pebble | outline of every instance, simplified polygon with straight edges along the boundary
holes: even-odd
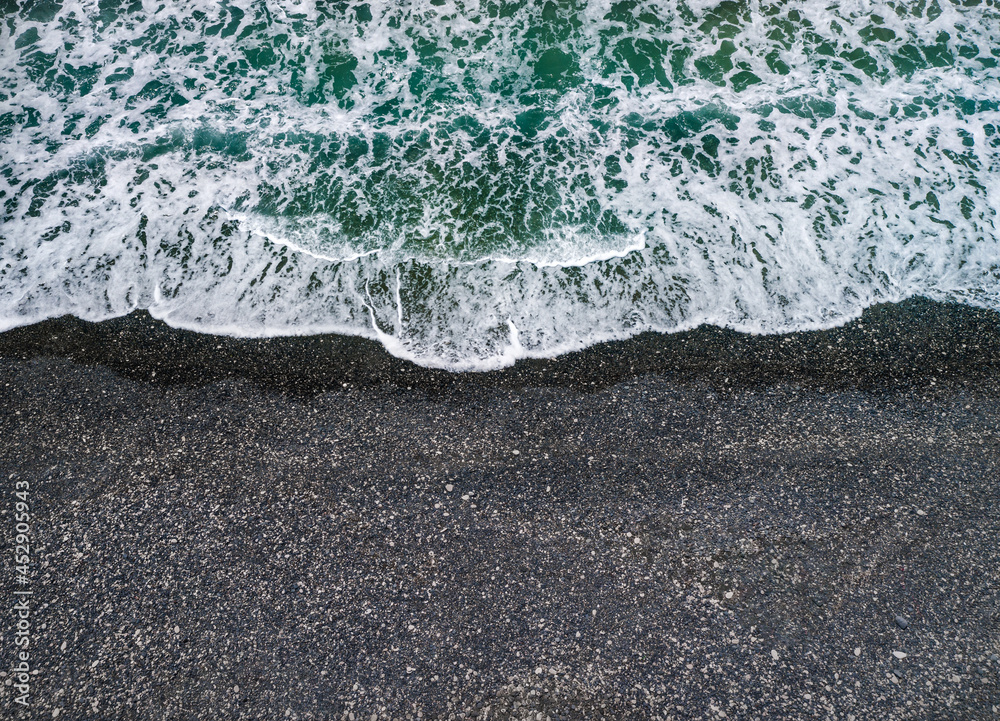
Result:
[[[453,491],[454,487],[452,484],[446,484],[445,488],[446,492],[450,492],[449,493]]]
[[[434,437],[435,429],[426,427],[428,417],[438,412],[434,404],[440,403],[442,418],[451,412],[453,399],[465,396],[465,386],[432,403],[421,395],[413,401],[414,408],[390,406],[390,409],[401,414],[398,420],[389,421],[388,431],[374,434],[370,446],[359,443],[356,448],[365,448],[360,457],[362,468],[369,459],[378,459],[369,476],[375,479],[369,489],[369,483],[356,482],[351,475],[342,479],[337,473],[327,470],[316,472],[331,473],[329,483],[316,483],[310,473],[300,472],[276,473],[285,485],[280,493],[266,490],[270,487],[265,482],[233,497],[236,502],[215,511],[216,531],[207,510],[195,505],[202,492],[207,503],[215,504],[215,480],[198,480],[201,466],[193,451],[180,464],[191,471],[185,470],[173,485],[161,477],[159,486],[151,486],[152,500],[164,500],[168,502],[160,511],[163,520],[152,524],[157,531],[174,525],[179,529],[191,528],[196,533],[204,553],[182,555],[185,563],[178,562],[177,569],[191,572],[190,587],[215,592],[222,587],[212,579],[211,572],[233,566],[228,578],[244,577],[254,580],[250,589],[257,585],[263,589],[264,601],[258,602],[249,594],[239,596],[246,609],[222,606],[222,625],[217,624],[220,613],[209,615],[209,621],[202,622],[195,614],[186,613],[181,604],[168,603],[172,589],[158,590],[149,603],[150,613],[143,618],[141,609],[146,607],[142,598],[134,602],[124,595],[118,599],[125,609],[139,612],[139,624],[134,628],[143,630],[143,639],[150,638],[155,642],[147,646],[147,656],[137,649],[133,664],[145,665],[146,668],[163,658],[163,651],[174,655],[170,658],[179,670],[195,668],[205,647],[215,643],[224,659],[229,628],[236,628],[238,634],[240,623],[227,623],[227,619],[238,618],[240,613],[258,613],[261,607],[273,606],[268,583],[278,588],[291,588],[291,583],[302,575],[304,568],[318,571],[316,579],[310,581],[315,594],[289,594],[284,609],[292,612],[313,613],[316,608],[325,609],[332,601],[323,592],[342,580],[359,585],[350,589],[349,600],[363,598],[358,589],[364,588],[364,595],[381,604],[378,606],[380,618],[373,623],[360,607],[351,615],[354,605],[350,603],[343,604],[347,614],[343,616],[343,637],[348,639],[348,647],[357,640],[370,654],[357,657],[356,669],[351,675],[363,679],[378,675],[380,666],[391,670],[396,676],[385,690],[401,699],[408,692],[417,691],[427,698],[424,717],[454,713],[457,718],[460,709],[453,705],[446,713],[444,704],[452,702],[444,697],[458,691],[459,698],[481,690],[484,697],[493,686],[500,697],[489,717],[526,719],[530,710],[532,716],[541,708],[547,709],[556,704],[569,706],[572,702],[582,707],[566,713],[552,714],[553,717],[593,718],[602,714],[613,719],[637,718],[641,712],[628,710],[626,702],[644,696],[643,690],[632,691],[632,683],[649,686],[648,681],[665,668],[669,668],[673,659],[648,661],[648,665],[626,662],[636,646],[640,653],[634,655],[645,663],[641,652],[647,650],[641,636],[645,631],[645,620],[634,625],[643,629],[630,638],[628,631],[641,612],[651,622],[664,624],[657,627],[657,634],[673,634],[678,638],[678,650],[682,643],[693,668],[688,671],[678,667],[675,688],[659,693],[660,699],[647,701],[662,715],[700,714],[709,710],[700,706],[719,692],[708,688],[725,689],[728,684],[739,687],[743,669],[738,669],[740,664],[732,666],[735,676],[729,676],[727,669],[731,667],[719,663],[712,673],[702,676],[701,667],[709,662],[695,644],[701,639],[709,639],[708,648],[713,651],[721,645],[721,640],[738,640],[736,636],[728,637],[728,627],[736,630],[760,619],[763,627],[758,632],[765,637],[774,632],[776,618],[809,618],[816,611],[810,607],[813,597],[796,593],[794,588],[768,589],[770,581],[757,565],[771,566],[770,554],[785,553],[768,533],[755,541],[752,527],[767,516],[759,504],[747,501],[743,492],[745,479],[750,476],[739,475],[733,492],[733,508],[724,513],[720,509],[730,498],[722,476],[718,486],[713,485],[710,492],[699,494],[690,503],[691,508],[685,508],[685,539],[675,544],[672,538],[657,535],[657,524],[662,522],[655,516],[648,531],[642,526],[642,539],[650,532],[650,546],[656,552],[649,560],[632,558],[636,551],[643,551],[636,545],[633,554],[619,555],[623,546],[637,537],[634,530],[632,537],[613,545],[598,535],[602,531],[611,538],[623,526],[630,531],[628,524],[635,523],[653,513],[672,514],[680,503],[681,494],[696,486],[682,478],[676,482],[664,480],[661,499],[659,481],[655,481],[657,491],[643,498],[637,509],[634,499],[655,480],[673,473],[674,457],[662,459],[662,445],[650,446],[650,458],[636,451],[634,467],[630,464],[624,473],[635,474],[635,480],[625,480],[623,483],[636,483],[636,490],[608,493],[605,488],[616,488],[617,466],[609,464],[596,471],[592,480],[586,474],[575,474],[577,450],[549,461],[537,471],[541,476],[505,480],[508,467],[502,459],[503,444],[499,459],[490,450],[491,434],[484,431],[480,439],[474,425],[467,429],[460,424],[456,439],[467,430],[470,438],[468,447],[463,446],[455,451],[454,459],[434,463],[420,461],[415,463],[415,470],[405,466],[402,458],[408,458],[408,444],[401,444],[394,439],[410,427],[423,431],[427,438]],[[997,676],[981,676],[978,672],[959,687],[950,688],[940,682],[946,680],[949,666],[959,651],[966,662],[988,665],[982,659],[987,659],[992,674],[1000,667],[994,653],[992,658],[984,649],[995,644],[984,631],[989,623],[989,611],[987,605],[966,607],[970,598],[974,598],[974,587],[962,587],[969,568],[982,569],[983,580],[989,582],[988,575],[993,573],[987,560],[978,556],[997,547],[979,534],[970,538],[965,546],[966,530],[975,529],[977,533],[988,523],[969,523],[969,519],[989,519],[988,509],[977,508],[978,515],[963,512],[953,518],[939,509],[963,508],[960,500],[964,495],[950,495],[955,486],[946,479],[934,483],[935,495],[939,495],[933,508],[942,533],[954,531],[962,534],[963,544],[942,560],[942,553],[909,555],[911,549],[889,542],[880,542],[883,532],[895,539],[895,523],[854,523],[851,527],[833,532],[832,541],[856,538],[863,547],[878,547],[887,552],[883,560],[887,570],[907,562],[905,597],[899,597],[900,576],[895,574],[888,581],[877,574],[863,577],[858,586],[844,585],[838,590],[844,578],[854,579],[856,570],[850,541],[828,557],[822,549],[817,550],[821,558],[829,561],[832,571],[828,586],[832,586],[831,596],[827,597],[827,603],[838,603],[845,597],[848,602],[844,609],[851,613],[842,613],[835,624],[794,623],[784,629],[790,637],[782,646],[790,649],[787,662],[776,648],[766,650],[775,666],[756,670],[765,674],[763,683],[743,689],[748,708],[765,708],[774,698],[768,699],[770,688],[786,686],[789,698],[796,699],[802,691],[812,691],[812,701],[818,709],[822,703],[816,701],[819,688],[805,686],[806,680],[816,681],[816,675],[810,678],[800,672],[817,666],[841,671],[844,682],[825,692],[830,705],[839,706],[842,711],[857,701],[862,710],[856,711],[861,718],[878,715],[892,715],[893,704],[899,705],[902,710],[906,702],[913,699],[913,707],[896,713],[918,715],[921,702],[942,711],[945,696],[954,691],[959,714],[972,718],[987,717],[990,703],[1000,703],[991,698],[989,684],[995,684]],[[487,401],[479,400],[474,407],[476,413],[481,413],[482,425],[487,431],[493,427],[507,428],[515,439],[523,427],[529,428],[538,417],[548,418],[546,413],[562,413],[562,399],[564,395],[577,405],[594,405],[598,409],[606,402],[612,411],[616,408],[611,399],[615,394],[622,396],[622,418],[627,414],[644,412],[650,401],[642,395],[647,389],[659,393],[661,389],[682,400],[689,399],[685,391],[668,386],[660,388],[656,379],[636,381],[637,390],[626,396],[625,386],[612,385],[595,395],[580,395],[582,400],[577,401],[577,391],[557,389],[538,396],[546,402],[552,397],[554,411],[533,411],[526,415],[514,413],[518,406],[505,403],[506,391],[491,391]],[[239,532],[243,527],[239,520],[252,514],[260,517],[259,525],[250,525],[246,530],[258,533],[254,548],[263,548],[269,542],[291,540],[294,532],[297,547],[307,547],[305,543],[299,543],[300,528],[310,545],[320,539],[328,529],[339,534],[341,528],[346,536],[330,536],[330,540],[349,551],[353,547],[342,541],[348,537],[357,542],[357,552],[333,554],[320,564],[312,564],[308,554],[293,554],[286,571],[279,573],[264,565],[264,573],[254,578],[255,554],[229,554],[230,544],[214,544],[214,538],[227,539],[226,531],[235,527]],[[935,614],[922,615],[919,631],[942,643],[933,654],[922,653],[911,663],[907,656],[906,663],[891,655],[892,661],[881,657],[882,663],[878,663],[878,642],[893,642],[880,636],[877,630],[886,631],[880,624],[886,616],[874,616],[880,622],[871,627],[872,611],[894,596],[897,607],[935,608]],[[496,630],[479,623],[480,619],[466,614],[464,585],[481,584],[481,593],[501,595],[510,608],[530,606],[532,613],[547,618],[557,612],[540,610],[551,604],[554,609],[569,608],[565,633],[552,634],[529,629],[527,624],[496,624]],[[905,471],[904,453],[898,459],[902,468],[899,472],[917,480],[894,480],[896,469],[888,469],[881,458],[876,460],[880,477],[884,471],[888,476],[880,484],[873,484],[874,491],[867,493],[867,472],[857,471],[857,489],[850,489],[851,507],[844,518],[864,517],[882,513],[878,506],[897,504],[894,494],[899,493],[902,497],[927,491],[920,472]],[[496,657],[485,662],[484,676],[488,677],[487,681],[468,680],[467,682],[431,681],[426,671],[432,674],[436,670],[443,672],[456,660],[467,661],[481,643],[472,637],[466,643],[465,636],[455,634],[452,639],[459,647],[454,650],[445,639],[455,628],[469,628],[470,630],[483,626],[482,647],[489,648],[495,642]],[[367,720],[376,704],[386,705],[383,718],[405,717],[407,710],[401,702],[394,707],[391,695],[383,701],[375,690],[366,689],[363,696],[345,685],[345,678],[335,663],[331,664],[327,680],[318,684],[322,689],[337,689],[338,699],[332,703],[346,703],[355,700],[361,708],[352,709],[358,719]],[[156,392],[171,400],[161,410],[167,413],[163,427],[170,427],[173,407],[185,412],[204,409],[212,413],[215,406],[219,404],[218,417],[221,419],[227,411],[226,385],[220,395],[216,391],[207,394],[184,387],[175,393],[174,386],[157,386]],[[700,433],[702,427],[714,427],[717,418],[729,419],[728,411],[708,412],[717,405],[701,407],[698,396],[688,403],[689,409],[679,408],[675,419],[667,421],[665,440],[679,433]],[[858,425],[878,439],[882,426],[873,416],[888,413],[888,421],[898,421],[899,418],[924,417],[912,409],[922,408],[916,401],[897,401],[895,395],[879,396],[879,405],[857,414]],[[446,494],[458,492],[457,486],[446,474],[457,479],[466,490],[458,494],[468,495],[470,490],[477,490],[457,508],[462,529],[471,527],[462,533],[449,530],[438,537],[441,519],[423,511],[438,501],[444,486],[451,486]],[[829,398],[841,398],[848,417],[854,418],[854,391],[848,389],[841,395],[820,395],[809,388],[787,391],[777,388],[775,398],[786,400],[767,400],[782,409],[792,408],[792,398],[806,398],[813,416],[823,413]],[[810,487],[805,489],[806,493],[793,493],[789,489],[787,507],[782,502],[781,512],[794,519],[794,524],[803,519],[802,512],[839,514],[844,507],[841,500],[832,499],[830,507],[813,505]],[[152,572],[145,573],[139,565],[147,556],[144,552],[136,554],[135,559],[98,547],[99,558],[124,560],[120,573],[116,568],[112,580],[125,580],[135,588],[141,588],[137,583],[150,579],[155,583],[157,575]],[[995,448],[995,436],[983,437],[983,444],[978,444],[973,430],[956,436],[949,436],[948,465],[953,457],[956,466],[964,457],[964,443],[972,444],[972,458],[984,463],[981,448]],[[136,702],[133,710],[136,715],[143,715],[143,699],[148,685],[136,685],[124,692],[116,687],[116,677],[104,667],[94,680],[107,685],[109,698],[132,698]],[[337,644],[301,645],[309,650],[294,655],[300,658],[288,670],[289,675],[303,671],[308,676],[315,659],[336,658]],[[866,637],[866,642],[872,643],[875,662],[860,664],[863,647],[850,647],[858,659],[858,666],[845,668],[838,645],[851,637]],[[136,519],[150,517],[139,505],[129,506],[128,502],[114,504],[112,519],[124,518],[124,522],[108,524],[107,516],[98,518],[104,523],[91,526],[108,525],[109,528],[141,527]],[[519,712],[513,711],[511,693],[507,690],[508,673],[522,682],[537,683],[545,688],[543,697],[527,696]],[[341,401],[330,394],[317,395],[320,413],[315,427],[335,428],[336,414],[341,412]],[[276,434],[281,444],[269,464],[278,462],[274,460],[297,455],[286,453],[286,449],[298,447],[306,429],[315,435],[318,432],[308,425],[292,425],[296,433]],[[726,543],[739,534],[748,536],[740,551],[719,565],[727,570],[712,574],[705,566],[715,567],[713,560],[722,548],[718,538]],[[299,514],[294,508],[298,498],[307,498],[313,491],[322,492],[317,508],[332,510],[329,519],[324,512],[299,523]],[[591,660],[589,653],[605,644],[607,638],[600,635],[601,631],[617,626],[625,630],[624,638],[604,652],[600,661],[594,663],[593,671],[585,671],[586,662]],[[425,613],[422,605],[403,598],[400,592],[408,592],[414,587],[427,588],[434,580],[445,591],[441,596],[435,591]],[[220,448],[232,456],[220,455],[220,461],[233,458],[233,473],[243,472],[241,455],[248,453],[248,463],[253,461],[253,451],[246,452],[241,444],[230,446],[225,438],[219,439]],[[535,675],[528,659],[546,662],[545,667],[558,658],[567,679],[551,680],[545,674]],[[779,472],[758,474],[762,479],[746,486],[762,493],[761,498],[772,492],[776,495],[785,487],[777,479],[773,486],[769,478],[781,478]],[[876,694],[886,694],[885,671],[907,688],[903,696],[884,703],[875,702]],[[53,659],[58,659],[61,669],[71,669],[74,663],[80,664],[87,654],[81,650],[81,643],[88,640],[84,635],[63,659],[62,654],[53,654]],[[272,630],[287,625],[289,632],[296,630],[289,618],[269,625],[254,623],[261,636],[256,641],[269,650],[268,639]],[[109,657],[115,658],[114,651],[123,651],[116,672],[129,667],[130,633],[121,637],[121,646],[108,645]],[[69,616],[49,637],[66,639],[74,638],[82,623]],[[506,582],[518,573],[522,562],[529,563],[532,571],[542,583],[542,588],[527,580],[524,585]],[[388,583],[383,592],[377,583],[364,585],[370,569],[364,559],[379,558],[376,564]],[[61,607],[87,608],[86,595],[73,596],[72,584],[64,586],[66,596],[59,599]],[[724,581],[720,584],[715,579],[732,578],[741,584],[741,606],[737,609],[728,599],[735,587],[726,590]],[[606,610],[601,615],[608,618],[607,625],[588,622],[584,617],[587,605],[595,608],[598,602]],[[91,527],[63,519],[60,529],[71,535],[73,543]],[[114,468],[129,469],[134,458],[100,455],[100,462]],[[252,655],[249,661],[237,661],[237,672],[252,678],[261,669]],[[938,592],[921,584],[911,584],[911,578],[936,578],[940,575],[944,580],[940,583],[949,593]],[[733,646],[738,654],[764,651],[766,640],[755,638],[751,643]],[[566,592],[558,578],[572,579],[580,595],[565,605],[562,595]],[[522,527],[515,521],[530,517],[532,535],[537,531],[538,539],[527,543],[517,532]],[[281,396],[264,396],[254,401],[260,409],[283,408]],[[246,698],[238,701],[252,717],[256,694],[241,683],[237,695],[247,690]],[[433,548],[435,559],[439,553],[447,561],[455,559],[458,563],[438,562],[443,568],[426,571],[428,549]],[[89,584],[90,588],[80,585],[88,593],[103,591],[114,602],[116,585],[102,587],[99,579]],[[705,462],[707,470],[729,468],[726,452],[720,450],[721,460],[714,455]],[[125,393],[114,407],[127,407],[132,392],[138,393],[139,381],[128,381]],[[97,494],[91,502],[83,492],[80,519],[86,518],[86,509],[89,502],[93,511],[105,505],[100,502],[102,494]],[[263,694],[275,717],[283,713],[280,709],[283,694]],[[185,620],[185,635],[192,639],[178,651],[164,641],[179,642],[179,622]],[[480,457],[490,462],[468,472],[457,459]],[[59,565],[66,549],[58,549],[50,556],[54,572],[66,573],[68,569]],[[414,538],[413,530],[427,532],[432,542],[405,546],[407,539]],[[717,403],[720,408],[727,408],[735,400],[744,398],[744,391],[724,391],[726,403]],[[964,613],[961,641],[955,637],[950,619]],[[696,559],[692,569],[684,570],[670,551],[679,550],[679,556]],[[471,497],[484,498],[485,512],[473,514],[469,512]],[[211,609],[213,603],[225,603],[218,595],[196,599],[201,608]],[[547,481],[560,486],[558,496],[551,500],[537,492],[549,488]],[[652,409],[650,421],[660,421],[656,413],[673,410],[672,400]],[[397,635],[394,630],[404,621],[415,620],[414,632]],[[732,425],[737,427],[738,437],[752,438],[752,430],[746,430],[733,413]],[[879,591],[879,602],[856,603],[870,589]],[[81,493],[73,481],[59,481],[67,486],[61,492],[67,493],[70,499]],[[254,385],[240,386],[238,393],[256,398],[259,395]],[[407,523],[400,522],[399,530],[391,530],[394,524],[392,513],[402,510]],[[590,507],[601,507],[593,517],[577,512],[584,502]],[[315,638],[315,634],[305,631],[301,638],[294,635],[282,643],[302,643],[303,638]],[[128,714],[123,708],[101,708],[108,717]],[[703,581],[702,573],[716,586],[702,591],[693,585]],[[399,458],[386,452],[386,461],[381,460],[384,449],[402,445]],[[167,562],[171,548],[149,558],[153,562]],[[395,551],[385,551],[381,537],[395,538]],[[602,418],[599,423],[607,424],[612,442],[619,426]],[[159,466],[146,468],[146,460],[138,465],[148,475],[160,474]],[[622,666],[621,671],[612,670],[611,677],[615,680],[611,683],[600,680],[600,674]],[[164,614],[174,613],[178,628],[163,622]],[[270,426],[263,426],[251,436],[264,440]],[[418,670],[405,664],[406,657],[417,659],[423,665]],[[681,585],[676,588],[679,601],[674,601],[671,574],[678,579]],[[106,430],[110,438],[130,436],[121,434],[117,426]],[[65,700],[81,692],[79,687],[67,686]],[[923,457],[925,446],[916,442],[913,457]],[[121,470],[121,482],[127,490],[132,476]],[[59,719],[75,715],[70,704],[59,715]],[[364,390],[358,392],[374,397],[376,403],[382,391]],[[143,679],[135,674],[119,674],[123,678],[142,683]],[[615,447],[597,437],[594,448]],[[281,531],[269,532],[275,521],[285,521]],[[608,593],[605,579],[614,579],[616,591]],[[727,599],[721,610],[712,601],[722,595]],[[675,711],[673,705],[686,700],[686,711]],[[933,679],[934,691],[925,691],[925,679]],[[59,607],[47,613],[45,621],[58,616]],[[520,455],[536,455],[532,443]],[[785,462],[779,448],[773,449],[778,459],[775,464]],[[392,661],[403,662],[404,676],[398,677],[398,666]],[[771,429],[774,425],[762,417],[760,427]],[[647,569],[657,569],[652,579],[644,579]],[[640,594],[630,592],[641,590],[647,593],[641,601],[632,599]],[[793,559],[789,561],[789,572],[795,572],[798,563]],[[719,430],[717,438],[721,442],[727,440],[726,431]],[[213,547],[225,552],[225,556],[208,554]],[[843,566],[846,577],[839,573],[841,559],[851,561]],[[361,401],[344,401],[344,408],[352,408],[352,403],[363,405]],[[341,462],[345,465],[356,460],[353,456],[345,456]],[[419,447],[420,451],[433,448],[432,440]],[[615,701],[615,692],[621,689],[624,700]],[[207,423],[203,417],[197,423],[191,422],[192,427],[205,422],[211,431],[211,423]],[[760,583],[770,592],[755,593]],[[677,455],[678,470],[687,462]],[[169,465],[162,465],[162,474],[172,472]],[[117,486],[110,484],[108,492],[114,496]],[[452,509],[453,502],[442,503],[446,511]],[[492,548],[482,549],[483,541],[488,539]],[[308,695],[303,701],[302,711],[308,709]],[[976,413],[982,412],[985,419],[990,416],[977,405]],[[984,391],[982,397],[994,404],[994,400]],[[997,428],[978,420],[979,427]],[[88,565],[83,570],[99,570],[97,565]],[[405,483],[407,490],[403,492],[393,491]],[[785,515],[779,515],[778,527],[784,524]],[[899,643],[910,643],[908,633],[904,640],[897,637]],[[870,399],[862,393],[860,402],[869,403]],[[889,489],[884,497],[878,489],[884,486]],[[142,448],[136,451],[139,459],[145,458]],[[903,675],[894,674],[891,669],[898,666]],[[416,679],[416,670],[425,677],[422,682]],[[91,385],[99,396],[103,387]],[[771,450],[761,456],[765,461],[771,457]],[[228,478],[222,478],[222,488],[228,487]],[[206,561],[204,573],[196,564]],[[69,404],[69,415],[76,412],[76,407]],[[900,449],[909,436],[899,438]],[[804,654],[792,649],[812,648]],[[905,516],[897,515],[895,519],[905,523]],[[137,538],[151,538],[157,534],[140,535]],[[63,641],[56,640],[52,645],[56,649]],[[512,556],[510,566],[504,561],[508,555]],[[394,398],[396,394],[394,386],[388,396]],[[729,420],[723,420],[720,428],[726,428]],[[206,447],[216,448],[214,436],[211,445],[205,444]],[[329,468],[325,459],[318,467]],[[176,393],[182,393],[179,401],[173,400]],[[68,568],[73,568],[71,556],[67,561]],[[766,667],[766,661],[761,662],[758,656],[756,663]],[[497,581],[490,581],[490,575],[496,573]],[[280,426],[280,418],[275,418],[273,425]],[[669,572],[660,579],[659,570]],[[538,572],[541,567],[548,575],[542,576]],[[129,492],[118,494],[128,500]],[[589,631],[585,638],[578,629]],[[51,507],[57,511],[61,506],[53,503]],[[379,624],[385,623],[385,630],[379,631]],[[812,652],[819,658],[809,661]],[[119,383],[113,375],[109,383]],[[560,475],[572,474],[568,481]],[[788,452],[795,458],[800,451]],[[359,519],[356,523],[349,522],[350,517]],[[923,432],[922,425],[912,432]],[[909,424],[902,429],[909,435]],[[676,612],[671,604],[680,603]],[[880,613],[891,613],[891,606]],[[47,713],[52,713],[52,705],[48,704]],[[692,650],[687,650],[687,643],[692,642]],[[400,648],[389,653],[392,645]],[[155,630],[166,627],[168,633]],[[900,687],[888,687],[898,693]],[[107,474],[118,479],[119,473]],[[436,662],[432,660],[435,654],[440,654]],[[606,702],[608,708],[597,710]],[[629,400],[633,395],[639,396],[635,401]],[[301,566],[292,565],[297,558]],[[792,528],[793,520],[788,521],[788,528]],[[677,618],[676,627],[669,626]],[[621,578],[620,591],[616,581]],[[584,435],[588,443],[592,436]],[[59,404],[52,405],[62,407],[62,396]],[[323,639],[337,634],[326,634]],[[875,708],[864,708],[864,703]],[[225,674],[216,678],[225,680]],[[857,690],[854,682],[861,683]],[[314,452],[310,446],[310,459]],[[327,408],[323,403],[334,404]],[[658,427],[651,422],[647,426]],[[895,624],[897,614],[892,615]],[[441,640],[436,634],[442,632]],[[233,689],[233,680],[228,681]]]
[[[895,622],[897,626],[901,629],[908,629],[909,623],[907,619],[901,615],[897,615],[895,618]]]
[[[892,654],[898,659],[904,659],[909,655],[904,652],[898,651],[893,651]]]

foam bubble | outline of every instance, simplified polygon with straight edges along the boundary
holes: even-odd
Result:
[[[191,1],[116,9],[81,1],[23,10],[0,26],[0,329],[67,313],[97,320],[143,308],[177,327],[246,336],[332,332],[363,335],[418,363],[454,369],[486,369],[650,330],[669,332],[708,322],[758,333],[828,327],[856,317],[868,305],[919,295],[1000,309],[1000,254],[994,209],[1000,206],[1000,76],[995,55],[1000,17],[995,9],[934,2],[918,6],[860,0],[829,6],[804,1],[784,4],[685,2],[670,10],[655,2],[503,5],[473,2],[345,4]]]

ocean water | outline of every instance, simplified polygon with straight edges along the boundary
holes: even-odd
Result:
[[[708,323],[760,333],[827,327],[849,321],[870,305],[918,295],[1000,309],[1000,0],[719,2],[491,1],[362,2],[151,0],[44,1],[0,4],[0,330],[68,313],[97,321],[143,308],[176,327],[243,336],[336,332],[370,337],[417,363],[458,370],[496,368],[524,356],[548,356],[648,330],[670,332]]]

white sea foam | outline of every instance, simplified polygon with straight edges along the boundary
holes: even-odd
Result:
[[[1000,248],[995,219],[1000,200],[1000,79],[991,49],[1000,47],[1000,18],[995,10],[942,3],[934,14],[898,13],[886,2],[788,3],[778,21],[753,2],[742,19],[719,14],[713,30],[699,31],[717,3],[638,3],[623,16],[612,2],[585,4],[565,38],[532,44],[543,5],[490,19],[486,4],[369,3],[370,22],[313,3],[203,2],[144,3],[142,11],[113,15],[90,2],[67,2],[50,17],[12,17],[0,33],[0,188],[0,330],[67,313],[98,321],[143,308],[174,326],[250,337],[331,332],[363,335],[420,364],[455,369],[487,369],[651,330],[669,332],[709,323],[760,333],[829,327],[852,319],[872,304],[918,295],[1000,309]],[[646,77],[621,59],[618,37],[680,50],[683,82]],[[578,83],[539,88],[534,66],[544,49],[556,45],[577,60]],[[724,86],[703,77],[696,64],[715,56],[734,39]],[[893,64],[908,45],[947,54],[904,72]],[[874,46],[863,43],[873,27],[896,38]],[[738,88],[733,75],[745,71],[762,82]],[[266,51],[276,59],[255,69],[250,61]],[[861,47],[872,62],[843,57]],[[538,127],[524,113],[538,109]]]

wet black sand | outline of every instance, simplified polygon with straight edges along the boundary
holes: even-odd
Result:
[[[331,337],[247,341],[175,331],[141,314],[96,325],[64,318],[0,335],[0,476],[3,482],[1,587],[13,589],[14,483],[29,480],[32,520],[32,709],[26,713],[13,702],[13,613],[2,616],[0,717],[89,719],[232,718],[681,718],[1000,719],[1000,315],[918,300],[874,309],[848,328],[764,339],[709,328],[671,336],[646,336],[496,373],[453,376],[396,361],[369,342]]]

